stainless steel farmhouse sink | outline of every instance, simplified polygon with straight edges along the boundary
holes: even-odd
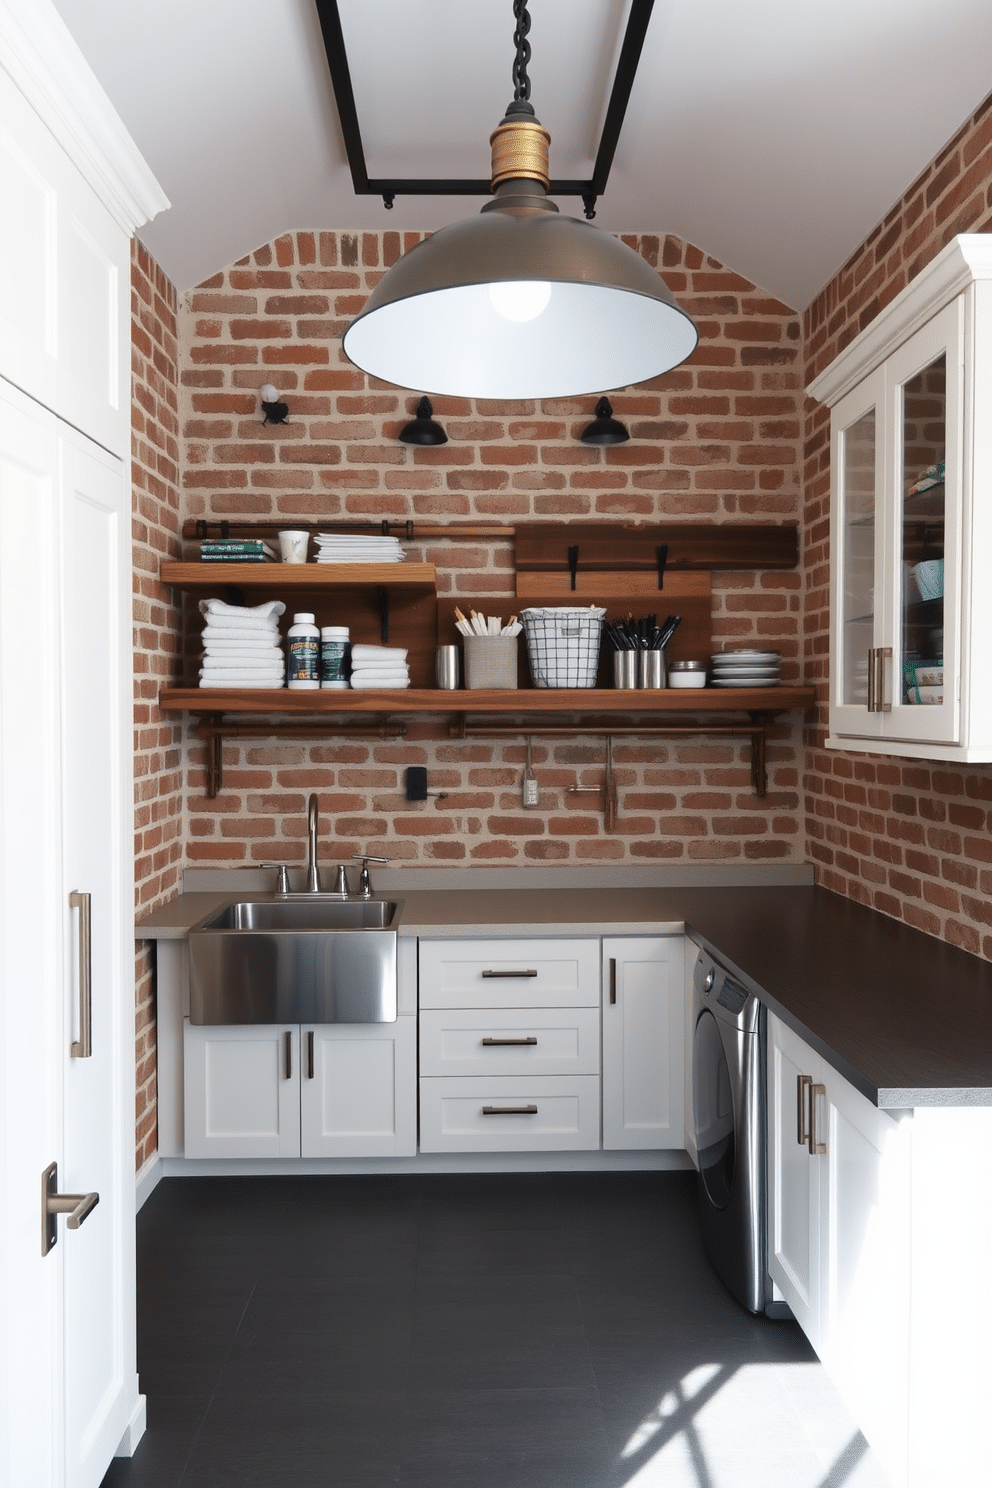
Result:
[[[232,902],[190,930],[190,1019],[192,1024],[372,1023],[396,1020],[396,929],[397,901],[367,900],[346,901],[309,894],[282,899]]]
[[[389,927],[393,919],[397,906],[395,901],[343,901],[316,895],[301,896],[265,902],[243,901],[232,903],[203,923],[202,929],[235,930],[239,931],[278,930],[303,931],[374,929]]]

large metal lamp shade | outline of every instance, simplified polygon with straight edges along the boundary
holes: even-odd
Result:
[[[408,252],[386,274],[344,336],[344,352],[360,369],[389,382],[434,393],[493,399],[541,399],[599,392],[638,383],[671,369],[692,353],[698,339],[694,323],[679,309],[659,274],[630,247],[590,224],[558,213],[536,181],[515,179],[502,186],[477,217],[446,226]]]

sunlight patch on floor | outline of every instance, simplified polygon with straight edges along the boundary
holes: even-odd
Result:
[[[624,1488],[889,1488],[889,1484],[838,1396],[817,1364],[746,1365],[729,1371],[717,1363],[696,1367],[645,1416],[622,1449],[621,1459],[629,1474]]]

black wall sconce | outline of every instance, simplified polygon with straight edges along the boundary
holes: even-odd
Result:
[[[279,400],[279,395],[275,386],[271,384],[264,384],[259,391],[264,415],[263,424],[287,424],[289,408],[287,403]]]
[[[417,446],[439,446],[448,442],[448,437],[445,431],[432,417],[433,411],[431,403],[427,396],[423,396],[417,407],[415,418],[404,426],[398,437],[401,442]]]
[[[595,418],[586,428],[580,437],[583,443],[600,446],[614,445],[628,441],[630,436],[626,427],[613,417],[613,411],[609,399],[604,396],[598,402],[595,409]]]

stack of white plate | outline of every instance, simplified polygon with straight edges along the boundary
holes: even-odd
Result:
[[[765,687],[779,685],[781,655],[778,651],[735,650],[718,653],[712,656],[712,685],[716,687]]]

